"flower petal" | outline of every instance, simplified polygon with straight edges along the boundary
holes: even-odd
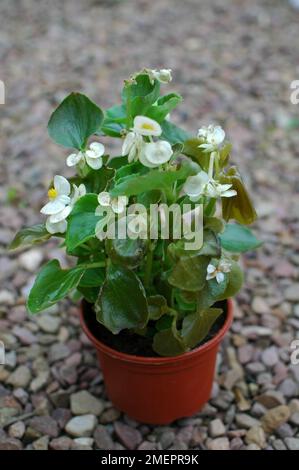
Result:
[[[119,214],[123,213],[125,209],[128,202],[128,198],[125,196],[120,196],[117,198],[112,198],[111,201],[111,206],[114,213]]]
[[[194,198],[194,197],[198,198],[201,194],[203,194],[205,187],[209,180],[209,177],[207,173],[203,171],[201,171],[196,175],[188,177],[183,187],[184,192],[190,197]]]
[[[71,190],[71,188],[70,184],[67,179],[62,176],[58,175],[55,175],[54,180],[54,187],[59,195],[69,195]]]
[[[66,160],[66,162],[67,166],[71,167],[74,166],[79,163],[83,156],[82,152],[78,152],[80,153],[73,153],[68,156]]]
[[[54,214],[49,217],[49,221],[52,223],[57,223],[61,221],[66,219],[71,212],[72,211],[72,207],[70,206],[66,206],[63,210],[55,214]]]
[[[55,200],[48,202],[45,206],[41,207],[43,208],[39,211],[43,214],[49,215],[56,214],[65,208],[65,204],[57,198]]]
[[[145,116],[136,116],[134,119],[134,125],[133,130],[139,134],[145,136],[159,136],[163,133],[161,127],[158,122]]]
[[[158,166],[160,165],[158,164],[154,164],[149,161],[146,154],[146,146],[149,145],[145,143],[139,154],[139,161],[145,166],[149,168],[154,168]]]
[[[160,165],[165,163],[169,161],[173,153],[170,143],[166,141],[157,141],[159,142],[154,142],[145,144],[145,148],[144,150],[146,157],[147,161],[155,165]]]
[[[52,234],[59,233],[65,233],[67,228],[67,224],[66,220],[62,220],[61,222],[55,223],[51,223],[49,219],[49,217],[46,221],[46,228],[48,232]]]
[[[237,195],[237,191],[235,190],[228,190],[221,194],[221,197],[233,197]]]
[[[100,157],[104,155],[105,149],[104,145],[102,143],[98,142],[92,142],[89,147],[97,156],[98,157]]]
[[[86,154],[86,162],[91,168],[96,170],[101,168],[103,164],[102,158],[100,157],[93,158],[95,157],[89,158],[91,157],[87,156],[87,151]]]
[[[56,200],[57,200],[65,205],[69,204],[70,202],[70,197],[66,195],[62,195],[64,194],[57,196]]]
[[[133,132],[129,132],[126,136],[123,142],[122,149],[122,156],[128,155],[131,149],[134,144],[135,140],[135,133]]]
[[[160,69],[159,71],[155,70],[152,70],[152,73],[154,77],[155,78],[159,81],[164,84],[166,84],[172,81],[172,73],[171,75],[172,70],[170,69]]]
[[[230,272],[231,268],[231,263],[227,262],[229,261],[221,260],[219,264],[218,269],[223,272],[226,273]]]
[[[85,185],[82,182],[79,186],[79,193],[80,197],[84,196],[87,193]]]
[[[217,283],[220,283],[224,281],[225,277],[223,273],[224,272],[217,272],[216,277]]]
[[[208,142],[210,138],[211,143],[213,143],[217,145],[219,145],[224,141],[225,137],[225,131],[220,127],[222,126],[215,126],[212,132],[211,131],[210,137],[208,134]]]
[[[110,206],[111,202],[111,198],[109,192],[106,192],[104,191],[98,194],[98,201],[100,205],[105,207]]]
[[[207,272],[211,274],[212,273],[216,270],[216,267],[214,265],[210,264],[207,266]]]

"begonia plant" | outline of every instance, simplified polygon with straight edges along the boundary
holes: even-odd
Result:
[[[153,351],[160,356],[172,356],[183,353],[197,346],[206,338],[213,324],[223,313],[223,301],[235,295],[241,287],[244,277],[238,262],[239,254],[257,247],[260,243],[246,226],[255,221],[256,214],[242,179],[236,167],[230,163],[231,145],[226,139],[225,131],[218,125],[201,126],[196,135],[191,135],[173,123],[171,119],[173,111],[183,100],[178,93],[161,94],[161,90],[171,81],[171,71],[144,69],[124,82],[120,103],[104,111],[81,93],[70,93],[53,113],[48,124],[49,135],[57,144],[70,149],[65,164],[75,171],[70,179],[55,175],[48,189],[48,200],[40,210],[45,217],[42,223],[20,230],[11,244],[11,249],[22,248],[46,241],[52,237],[57,237],[70,259],[69,268],[62,267],[57,259],[50,260],[40,270],[28,298],[28,309],[33,314],[43,311],[74,291],[92,305],[93,314],[102,325],[115,335],[127,330],[151,340]],[[196,217],[200,218],[201,239],[195,248],[188,245]],[[159,216],[158,237],[151,237],[152,221],[147,222],[151,207],[155,207]],[[174,233],[183,221],[189,227],[190,233],[185,232],[179,237]],[[116,155],[108,155],[106,148],[110,139],[115,139]],[[126,227],[126,236],[119,236],[122,227]],[[174,215],[171,206],[182,210]]]

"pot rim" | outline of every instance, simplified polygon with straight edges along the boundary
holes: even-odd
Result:
[[[155,365],[162,364],[166,365],[180,362],[193,357],[199,356],[217,345],[221,340],[231,325],[233,320],[233,302],[230,298],[226,300],[227,304],[227,313],[225,322],[222,327],[213,338],[202,345],[192,350],[176,356],[166,357],[149,357],[133,355],[118,351],[106,345],[95,337],[87,325],[84,318],[84,301],[81,302],[80,313],[80,322],[84,332],[89,339],[95,346],[98,349],[110,356],[121,361],[143,365],[148,365],[152,364]]]

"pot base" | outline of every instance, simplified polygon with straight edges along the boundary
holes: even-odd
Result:
[[[227,314],[224,325],[211,340],[191,351],[175,357],[146,357],[129,355],[115,350],[104,344],[95,337],[85,321],[86,311],[83,304],[81,312],[81,322],[83,329],[96,348],[98,357],[103,373],[108,397],[117,408],[136,420],[145,423],[162,425],[169,424],[177,419],[191,416],[199,411],[210,398],[214,376],[216,357],[220,342],[232,322],[232,302],[228,299],[227,306]]]

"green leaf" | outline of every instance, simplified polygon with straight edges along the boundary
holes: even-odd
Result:
[[[173,93],[160,97],[157,101],[147,112],[147,116],[159,122],[159,123],[163,121],[170,112],[182,101],[182,97],[179,94]]]
[[[122,178],[127,177],[127,176],[146,171],[147,173],[147,169],[138,161],[137,161],[122,166],[116,170],[115,175],[115,180],[116,182]]]
[[[146,250],[146,241],[141,239],[130,239],[128,238],[124,239],[120,239],[117,238],[113,239],[108,239],[106,242],[106,249],[109,256],[114,263],[124,265],[131,268],[134,268],[138,266],[144,258]]]
[[[98,299],[95,305],[95,309],[97,314],[97,320],[101,323],[113,333],[116,334],[122,330],[128,328],[143,328],[146,324],[148,320],[148,308],[144,289],[141,282],[134,272],[124,267],[112,265],[108,272],[107,278],[103,285]]]
[[[197,256],[193,257],[189,256],[180,259],[176,265],[168,278],[168,282],[173,286],[188,291],[197,291],[202,289],[206,281],[207,269],[209,262],[210,257],[202,256]]]
[[[224,280],[221,282],[219,284],[215,278],[207,281],[203,287],[198,294],[197,307],[198,311],[204,310],[210,307],[217,301],[225,297],[224,296],[228,283],[229,278],[227,273],[224,274]]]
[[[161,191],[159,190],[152,190],[142,193],[137,196],[137,202],[138,204],[142,204],[144,206],[148,209],[150,209],[151,204],[158,204],[161,199]]]
[[[128,164],[128,160],[127,156],[117,156],[110,159],[107,164],[107,167],[111,168],[116,170],[121,168],[123,166]]]
[[[198,312],[188,315],[184,319],[182,329],[182,337],[186,345],[189,349],[193,348],[206,338],[212,326],[216,320],[222,312],[222,309],[218,308],[209,308],[209,309]]]
[[[236,195],[229,198],[222,198],[222,214],[225,221],[232,219],[243,225],[250,225],[256,220],[257,214],[254,207],[248,192],[240,175],[236,167],[232,166],[225,174],[221,174],[218,181],[222,184],[231,184],[231,189],[236,191]]]
[[[82,287],[78,286],[77,289],[79,293],[81,293],[84,298],[88,302],[92,304],[94,304],[96,301],[98,297],[100,288],[99,286],[95,287]]]
[[[84,273],[80,281],[79,286],[80,288],[91,287],[95,287],[100,286],[104,283],[105,279],[105,269],[99,268],[93,268],[91,269],[87,269]],[[80,267],[80,263],[76,266]]]
[[[204,227],[207,229],[209,229],[218,234],[223,232],[225,228],[225,224],[223,220],[217,217],[204,217]]]
[[[155,295],[147,298],[149,313],[149,318],[152,320],[157,320],[169,311],[169,307],[168,307],[166,299],[163,296],[159,295]]]
[[[160,91],[160,84],[156,79],[152,84],[149,77],[147,74],[141,74],[135,77],[135,83],[130,84],[126,84],[123,91],[123,96],[124,102],[127,107],[127,116],[131,119],[138,115],[146,115],[149,108],[156,102],[159,97]]]
[[[221,249],[218,237],[216,235],[213,231],[204,229],[203,234],[203,244],[199,250],[186,250],[185,247],[186,240],[181,239],[168,245],[168,251],[171,256],[175,259],[182,257],[208,256],[218,258],[221,254]]]
[[[193,138],[186,140],[184,143],[183,153],[199,164],[203,171],[208,171],[209,168],[210,154],[206,152],[201,148],[199,148],[199,146],[202,142],[202,140],[198,138]]]
[[[48,131],[51,138],[57,143],[63,146],[79,149],[84,149],[86,145],[88,138],[96,132],[101,126],[103,119],[103,113],[101,109],[84,95],[79,93],[72,93],[67,96],[52,114],[48,124]]]
[[[107,167],[103,167],[99,170],[90,169],[88,175],[82,180],[85,186],[88,193],[93,193],[98,194],[106,189],[109,183],[113,178],[116,170]]]
[[[173,321],[173,317],[172,315],[164,314],[155,324],[155,329],[158,331],[160,331],[171,328],[172,326]]]
[[[166,120],[165,119],[161,125],[162,129],[162,134],[161,138],[166,140],[173,145],[177,143],[183,143],[188,139],[190,138],[190,135],[185,131],[179,127],[169,121]]]
[[[193,312],[196,310],[196,299],[197,298],[193,299],[188,298],[188,294],[191,292],[182,291],[176,288],[175,293],[175,299],[178,306],[178,309],[180,313],[184,311]],[[184,294],[187,294],[187,298],[186,299]],[[193,297],[196,293],[192,293]]]
[[[224,232],[219,235],[221,242],[222,247],[229,252],[240,253],[256,249],[257,248],[262,245],[262,242],[256,238],[253,234],[250,229],[241,225],[237,224],[227,224]]]
[[[37,244],[41,243],[49,239],[51,235],[46,229],[45,224],[38,224],[30,227],[26,227],[20,230],[15,236],[13,240],[9,245],[9,249],[12,250],[19,248],[25,248]]]
[[[58,260],[52,260],[42,267],[36,278],[35,282],[31,290],[28,298],[27,307],[31,313],[36,313],[45,309],[56,303],[63,298],[78,285],[84,272],[84,268],[77,267],[70,269],[61,269],[60,265]]]
[[[126,118],[126,110],[124,105],[117,105],[110,108],[106,111],[104,120],[101,129],[102,133],[112,137],[121,137],[121,131],[125,128]]]
[[[227,299],[231,297],[233,297],[238,293],[242,286],[244,281],[244,274],[240,267],[238,263],[234,261],[231,261],[231,269],[229,273],[227,275],[228,280],[227,282],[227,286],[223,294],[219,295],[216,300],[222,300]]]
[[[128,196],[137,195],[144,192],[154,190],[163,190],[167,191],[175,181],[186,178],[192,174],[194,174],[194,169],[187,165],[183,165],[178,171],[164,171],[152,170],[143,176],[137,175],[130,175],[119,180],[114,188],[110,191],[110,195],[113,197],[124,195]]]
[[[155,334],[153,342],[153,350],[161,356],[169,357],[178,355],[183,353],[186,351],[186,347],[184,343],[177,330],[176,323],[176,317],[173,317],[173,320],[171,328],[161,330]]]
[[[219,163],[221,168],[223,168],[228,164],[231,150],[232,150],[232,146],[228,141],[220,151],[220,161]]]
[[[78,246],[91,238],[95,237],[95,228],[97,223],[100,219],[100,217],[95,215],[95,210],[98,205],[97,196],[96,194],[87,194],[80,198],[75,205],[68,219],[68,223],[66,235],[66,242],[67,248],[71,251]]]

